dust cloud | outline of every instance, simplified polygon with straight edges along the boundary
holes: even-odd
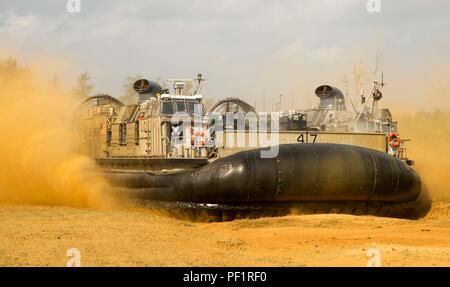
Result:
[[[49,80],[50,85],[37,79],[42,75],[40,70],[21,67],[15,60],[11,59],[0,59],[0,203],[11,203],[49,205],[64,205],[82,207],[108,208],[115,205],[114,200],[105,194],[109,185],[98,174],[90,172],[96,169],[94,160],[76,153],[76,140],[72,131],[72,115],[77,99],[69,93],[62,92],[56,83]]]
[[[407,146],[408,157],[415,160],[415,168],[420,175],[424,184],[434,199],[441,200],[450,201],[450,111],[437,110],[433,112],[420,112],[405,114],[400,114],[396,117],[399,123],[400,135],[402,139],[411,139],[411,142],[406,142]]]
[[[96,169],[94,161],[88,157],[76,153],[76,139],[72,130],[72,116],[77,100],[71,93],[63,92],[60,87],[50,80],[44,84],[39,69],[28,70],[0,57],[0,202],[97,207],[107,207],[116,205],[112,197],[106,196],[109,187],[106,181],[96,173],[90,172]],[[398,120],[402,139],[411,139],[413,142],[406,142],[409,157],[415,160],[415,167],[431,195],[435,199],[450,201],[450,179],[449,175],[450,165],[450,110],[443,111],[406,113],[395,113]]]

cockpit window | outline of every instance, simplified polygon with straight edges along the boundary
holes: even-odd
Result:
[[[187,112],[186,105],[184,100],[176,100],[177,112]]]
[[[172,101],[163,101],[162,104],[162,109],[161,113],[164,114],[173,114],[173,106]]]
[[[202,106],[199,102],[190,100],[189,102],[188,100],[188,104],[189,112],[190,114],[201,115],[203,114],[203,110]]]

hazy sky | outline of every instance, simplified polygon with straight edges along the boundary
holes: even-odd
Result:
[[[124,79],[128,76],[140,74],[152,79],[161,78],[192,77],[201,72],[207,80],[203,93],[214,98],[238,96],[261,108],[264,89],[266,94],[266,106],[269,110],[271,100],[276,101],[280,90],[284,91],[283,107],[287,108],[292,102],[291,97],[295,95],[294,106],[304,106],[314,102],[313,89],[323,83],[330,83],[344,90],[343,77],[352,71],[353,65],[361,62],[369,69],[373,67],[377,53],[382,52],[386,85],[385,98],[387,103],[407,102],[412,107],[449,105],[447,96],[450,92],[450,1],[410,0],[395,1],[381,0],[381,12],[369,13],[366,8],[367,0],[333,1],[329,0],[293,1],[237,0],[216,1],[210,0],[150,1],[107,1],[81,0],[81,13],[69,13],[66,9],[67,0],[18,1],[0,0],[0,56],[13,53],[28,61],[39,58],[54,57],[65,61],[64,77],[75,80],[77,74],[87,70],[91,75],[96,92],[107,92],[114,96],[120,96]],[[431,92],[441,95],[432,101],[426,98]]]

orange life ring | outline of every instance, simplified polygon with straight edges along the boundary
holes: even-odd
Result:
[[[395,148],[399,147],[400,143],[400,139],[399,135],[395,132],[390,132],[387,139],[388,144],[393,148]]]
[[[206,143],[206,139],[205,132],[202,130],[195,130],[192,135],[192,141],[193,145],[197,146],[204,146]],[[201,138],[201,141],[198,139]],[[201,142],[201,145],[200,144]]]

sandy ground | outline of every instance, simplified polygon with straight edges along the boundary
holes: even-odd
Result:
[[[62,207],[0,205],[0,266],[65,266],[67,261],[66,250],[73,247],[80,249],[82,266],[365,266],[367,262],[366,252],[369,247],[377,247],[381,252],[381,266],[450,266],[450,203],[435,203],[432,212],[425,218],[417,221],[365,216],[337,215],[302,215],[218,223],[193,223],[157,215],[147,210],[138,209],[113,211]]]

